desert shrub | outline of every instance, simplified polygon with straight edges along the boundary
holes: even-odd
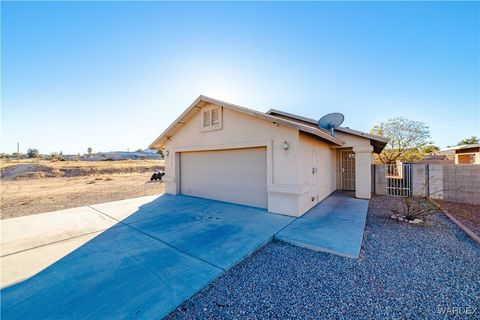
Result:
[[[391,210],[394,214],[399,220],[413,221],[417,219],[424,221],[425,219],[439,211],[438,210],[437,207],[432,203],[428,197],[424,196],[419,196],[415,197],[406,197],[401,201],[401,205],[397,208]]]
[[[37,158],[39,155],[39,151],[37,149],[31,148],[27,150],[27,157],[30,158]]]
[[[51,161],[52,160],[56,160],[60,161],[64,160],[62,152],[56,153],[58,152],[52,152],[50,156]]]

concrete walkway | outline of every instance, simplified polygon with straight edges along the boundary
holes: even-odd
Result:
[[[147,197],[114,202],[1,221],[2,238],[1,276],[2,280],[1,319],[42,319],[131,318],[154,319],[161,318],[216,278],[225,270],[231,267],[272,239],[273,235],[290,223],[294,218],[267,213],[266,210],[193,197],[164,195],[157,197]]]
[[[337,191],[318,204],[308,212],[275,235],[275,239],[317,251],[327,252],[351,258],[358,258],[360,253],[369,201],[355,198],[352,193]]]
[[[222,273],[274,238],[318,251],[325,251],[349,257],[358,257],[369,201],[356,199],[349,194],[336,192],[299,219],[268,213],[266,210],[216,201],[179,195],[149,196],[5,220],[1,220],[1,298],[1,319],[24,319],[147,318],[161,318],[212,281]]]

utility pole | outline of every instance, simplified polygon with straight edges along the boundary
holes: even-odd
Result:
[[[20,163],[20,159],[19,148],[19,142],[17,142],[17,162]]]

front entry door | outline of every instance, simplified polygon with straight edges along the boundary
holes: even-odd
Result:
[[[355,190],[355,153],[352,151],[341,151],[341,184],[343,190]]]

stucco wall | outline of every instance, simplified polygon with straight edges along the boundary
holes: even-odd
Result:
[[[216,150],[265,146],[267,155],[267,176],[268,210],[272,212],[296,216],[300,216],[336,189],[337,183],[338,161],[337,157],[338,151],[329,144],[307,134],[301,133],[296,129],[281,126],[275,123],[264,120],[251,115],[223,108],[222,113],[222,130],[202,131],[202,109],[198,110],[164,145],[166,152],[166,188],[167,193],[176,194],[180,192],[180,168],[179,161],[181,152],[204,150]],[[357,195],[366,198],[370,198],[370,178],[371,148],[369,139],[358,137],[343,133],[337,131],[336,136],[345,142],[345,147],[353,147],[354,152],[359,153],[356,158],[357,166]],[[284,150],[283,145],[285,141],[289,144],[288,150]],[[316,173],[312,174],[312,168],[316,168]],[[212,107],[206,104],[203,108]]]
[[[300,164],[299,169],[301,185],[307,186],[304,193],[300,196],[300,205],[301,211],[306,212],[320,201],[324,199],[336,189],[336,150],[331,148],[330,145],[306,134],[300,133]],[[315,173],[312,172],[315,167]]]
[[[165,148],[169,153],[165,160],[166,166],[165,170],[166,192],[174,194],[179,193],[179,186],[177,176],[179,176],[178,164],[179,152],[191,150],[226,149],[253,146],[267,146],[267,171],[268,176],[267,187],[269,195],[268,208],[270,212],[294,215],[299,215],[301,211],[300,206],[299,195],[302,191],[300,184],[301,179],[297,169],[300,152],[298,130],[281,126],[238,112],[223,108],[223,128],[219,130],[202,132],[201,111],[195,115],[165,144]],[[286,152],[282,147],[285,140],[290,146]]]
[[[365,146],[370,145],[370,141],[369,139],[354,135],[345,133],[338,130],[334,132],[336,138],[337,138],[343,141],[344,143],[341,148],[345,148],[357,146]]]
[[[335,131],[335,136],[344,142],[344,143],[336,154],[336,165],[338,169],[336,175],[336,185],[337,189],[341,189],[341,157],[340,150],[352,150],[355,154],[355,197],[369,199],[371,195],[372,185],[371,174],[372,170],[371,166],[372,162],[373,147],[372,147],[368,138],[361,137],[337,131]]]

